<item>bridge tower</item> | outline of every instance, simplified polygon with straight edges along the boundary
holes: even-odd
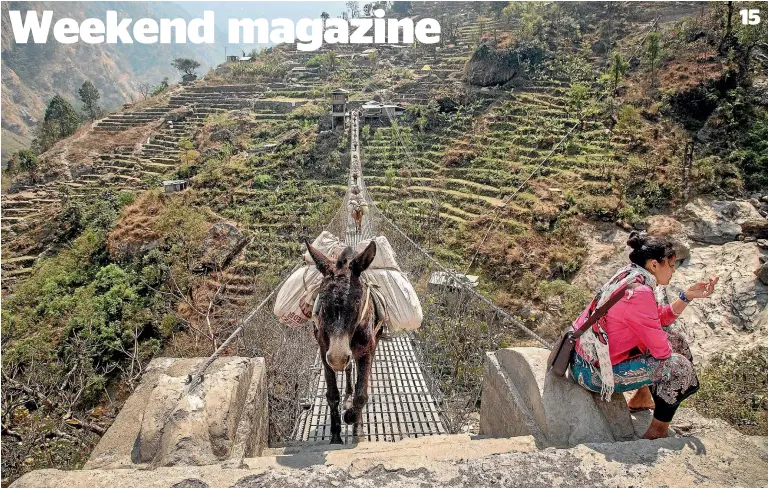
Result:
[[[332,99],[332,109],[331,113],[332,119],[332,130],[336,125],[339,121],[343,127],[347,111],[347,104],[349,96],[349,91],[339,88],[332,91],[331,97]]]

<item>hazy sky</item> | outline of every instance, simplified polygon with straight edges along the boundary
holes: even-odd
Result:
[[[345,1],[239,1],[180,1],[175,3],[195,17],[202,17],[204,11],[211,10],[215,13],[215,21],[217,28],[226,34],[228,27],[228,18],[288,18],[297,21],[302,18],[320,18],[321,13],[325,11],[332,17],[338,17],[346,10]],[[240,49],[248,51],[248,46],[237,47],[230,44],[230,54],[240,54],[236,51]],[[216,46],[225,47],[227,38],[217,39]],[[364,2],[359,2],[361,9]]]
[[[346,8],[344,1],[299,1],[295,2],[289,1],[244,1],[240,2],[232,1],[182,1],[176,2],[192,15],[201,17],[204,10],[211,10],[215,12],[216,22],[222,29],[227,29],[227,18],[289,18],[296,21],[302,18],[320,18],[320,14],[324,11],[334,17],[340,16]]]

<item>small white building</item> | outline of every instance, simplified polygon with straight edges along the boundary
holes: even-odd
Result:
[[[162,182],[166,194],[167,193],[172,193],[184,190],[188,188],[188,179],[180,179],[178,180],[167,180]]]
[[[461,285],[457,280],[448,273],[441,271],[435,271],[431,273],[428,284],[428,288],[432,289],[437,288],[442,288],[455,289],[460,287]],[[466,286],[472,288],[477,288],[479,281],[479,276],[471,275],[467,275],[455,273],[454,275]]]
[[[375,100],[372,100],[362,105],[361,109],[364,118],[383,118],[390,119],[403,114],[406,110],[402,107],[395,104],[384,104]]]

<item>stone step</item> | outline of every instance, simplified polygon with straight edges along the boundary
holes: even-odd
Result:
[[[270,120],[280,120],[285,118],[286,116],[285,114],[267,113],[255,113],[254,116],[261,119]]]
[[[153,163],[158,163],[171,165],[175,165],[179,163],[179,159],[177,158],[163,157],[150,157],[149,160]]]
[[[100,172],[100,174],[111,173],[121,174],[132,173],[134,172],[135,168],[131,167],[107,165],[108,166],[100,166],[94,169]]]
[[[27,216],[37,211],[39,208],[26,207],[22,207],[16,208],[13,207],[9,208],[3,208],[2,213],[2,218],[5,219],[12,217],[19,216],[17,217]]]
[[[170,143],[162,143],[158,141],[150,143],[144,144],[142,147],[142,152],[146,152],[148,150],[171,151],[177,151],[179,150],[178,146]]]
[[[537,450],[530,438],[492,439],[472,438],[468,436],[444,436],[441,442],[435,438],[410,439],[392,443],[362,443],[351,446],[328,446],[322,451],[307,450],[303,453],[290,454],[267,451],[265,456],[206,466],[159,466],[152,469],[126,465],[122,469],[40,470],[25,474],[11,488],[49,488],[61,486],[72,488],[113,488],[117,486],[196,486],[254,488],[258,486],[376,486],[386,488],[408,486],[512,486],[523,488],[560,485],[559,480],[572,480],[572,486],[665,486],[679,488],[699,485],[715,487],[729,486],[762,487],[768,482],[768,466],[765,462],[764,438],[755,439],[740,435],[731,429],[708,422],[702,432],[692,437],[643,440],[614,444],[587,444],[568,449]]]
[[[162,172],[166,172],[176,168],[176,164],[167,164],[152,162],[142,162],[141,165],[142,168],[149,169],[158,170]]]
[[[149,117],[129,117],[125,118],[106,119],[98,122],[98,126],[104,126],[127,125],[140,125],[157,120],[157,118]]]

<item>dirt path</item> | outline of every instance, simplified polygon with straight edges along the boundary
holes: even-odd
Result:
[[[87,135],[91,132],[93,126],[93,122],[87,127],[83,127],[75,137],[66,139],[64,142],[62,150],[59,159],[60,164],[64,167],[65,171],[64,173],[68,181],[70,182],[74,181],[70,165],[68,160],[71,146],[78,143]]]

